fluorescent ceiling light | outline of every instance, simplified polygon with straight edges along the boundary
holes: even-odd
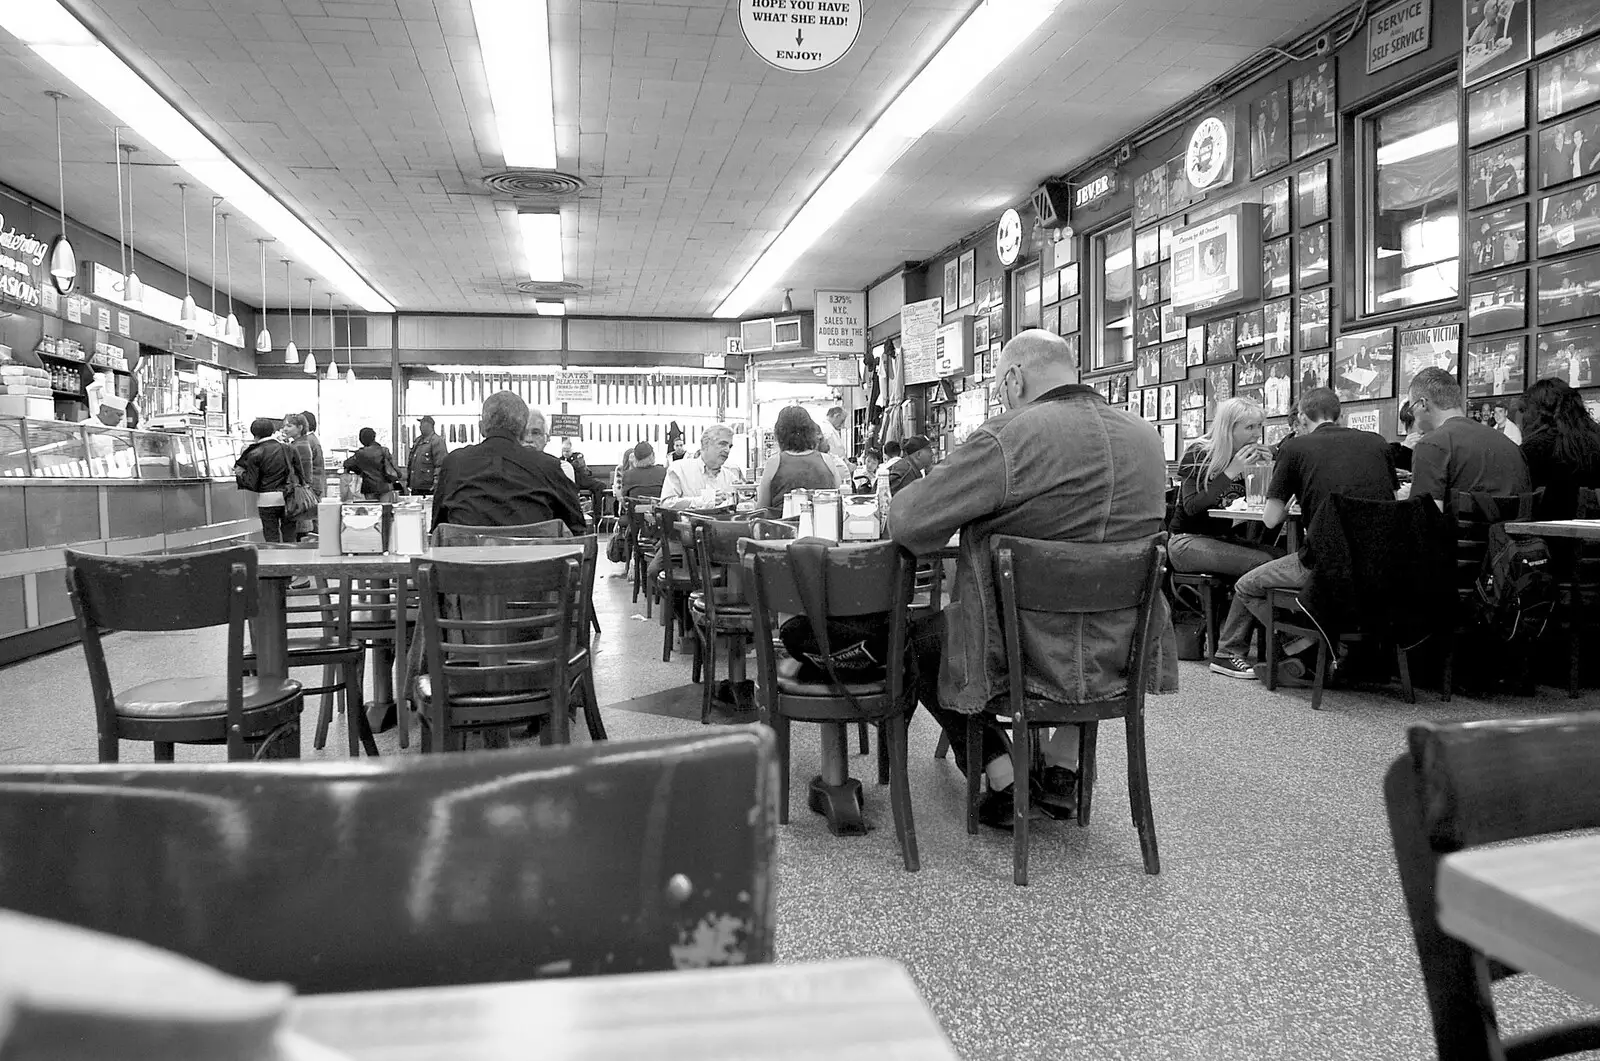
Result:
[[[984,0],[866,131],[716,309],[716,317],[738,317],[777,286],[790,266],[872,187],[913,144],[988,75],[1047,19],[1062,0]]]
[[[1457,125],[1452,122],[1441,124],[1378,148],[1376,159],[1379,165],[1390,165],[1451,148],[1457,145],[1459,138]]]
[[[289,249],[300,264],[316,272],[367,312],[394,313],[394,305],[362,278],[343,257],[221,151],[200,130],[109,49],[56,0],[30,0],[26,3],[0,2],[0,24],[117,118]]]
[[[554,168],[556,161],[548,10],[546,0],[471,0],[503,158],[508,167]]]
[[[564,281],[561,216],[554,213],[519,213],[518,218],[523,245],[524,258],[530,279],[535,281],[556,282]]]
[[[558,301],[536,301],[535,307],[539,315],[550,316],[564,316],[566,311],[564,302]]]

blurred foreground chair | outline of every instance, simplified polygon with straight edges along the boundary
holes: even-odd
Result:
[[[66,549],[66,578],[88,670],[96,714],[100,762],[118,761],[120,740],[151,741],[156,762],[174,762],[174,744],[226,744],[230,761],[258,757],[269,752],[298,758],[300,747],[301,684],[291,679],[244,678],[245,622],[257,615],[257,558],[254,546],[235,547],[169,556],[112,557]],[[166,632],[198,629],[226,625],[226,658],[207,675],[160,678],[118,691],[113,688],[101,639],[102,631]]]
[[[1385,776],[1384,793],[1394,850],[1441,1061],[1530,1061],[1600,1048],[1600,1022],[1554,1025],[1501,1041],[1493,997],[1493,982],[1519,973],[1444,932],[1438,921],[1437,884],[1442,858],[1470,848],[1544,834],[1600,828],[1600,789],[1593,784],[1595,764],[1600,761],[1600,714],[1584,713],[1523,720],[1495,720],[1455,724],[1427,723],[1409,729],[1409,750],[1396,759]]]
[[[772,735],[752,725],[676,738],[566,747],[312,763],[187,766],[33,766],[0,768],[0,907],[149,942],[251,980],[287,982],[305,994],[764,963],[772,960],[774,847]]]

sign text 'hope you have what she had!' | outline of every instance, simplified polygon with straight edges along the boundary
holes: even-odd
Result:
[[[746,40],[754,52],[770,65],[789,71],[806,72],[821,70],[835,63],[849,51],[859,34],[862,18],[862,0],[739,0],[740,22]]]

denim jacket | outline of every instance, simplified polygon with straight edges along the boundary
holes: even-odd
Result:
[[[889,513],[892,538],[914,553],[931,553],[960,530],[954,599],[947,609],[939,686],[941,706],[976,714],[1008,691],[1006,659],[988,541],[995,534],[1092,543],[1143,539],[1162,531],[1167,475],[1161,441],[1153,426],[1121,409],[1113,409],[1089,387],[1075,384],[1056,388],[1027,405],[986,421],[942,463],[895,496]],[[1135,613],[1128,611],[1087,616],[1022,614],[1028,643],[1051,646],[1045,666],[1028,668],[1028,696],[1064,702],[1092,702],[1120,697]],[[1156,668],[1148,691],[1165,693],[1177,691],[1176,644],[1164,599],[1157,598]]]

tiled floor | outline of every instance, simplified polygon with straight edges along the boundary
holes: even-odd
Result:
[[[1384,693],[1331,692],[1321,713],[1310,712],[1307,696],[1214,676],[1188,663],[1181,693],[1149,703],[1149,753],[1163,873],[1144,875],[1128,811],[1120,736],[1104,726],[1094,820],[1088,829],[1044,821],[1035,832],[1029,888],[1012,886],[1009,835],[965,835],[962,783],[951,764],[931,759],[937,732],[924,715],[913,728],[911,777],[923,871],[902,871],[884,791],[871,783],[871,761],[855,758],[853,773],[867,778],[867,818],[877,827],[864,838],[834,838],[797,798],[779,848],[779,956],[784,962],[867,954],[896,958],[908,966],[954,1042],[966,1058],[1177,1059],[1421,1059],[1433,1056],[1416,964],[1393,870],[1381,801],[1380,778],[1415,720],[1537,715],[1600,706],[1594,692],[1574,703],[1548,689],[1540,698],[1442,702],[1425,689],[1414,707]],[[661,629],[629,602],[627,586],[602,562],[596,679],[613,738],[695,732],[699,701],[684,656],[661,662]],[[75,647],[0,671],[0,762],[94,761],[93,720],[81,655]],[[120,634],[109,641],[112,664],[129,680],[180,670],[218,648],[214,633],[169,639]],[[1512,982],[1500,992],[1508,1029],[1584,1012],[1583,1006],[1536,982]],[[818,769],[816,740],[798,727],[793,771],[798,787]],[[180,759],[220,759],[218,749],[181,749]],[[398,752],[393,732],[378,737],[384,754]],[[145,759],[146,748],[128,746],[127,759]],[[337,735],[323,755],[344,754]]]

